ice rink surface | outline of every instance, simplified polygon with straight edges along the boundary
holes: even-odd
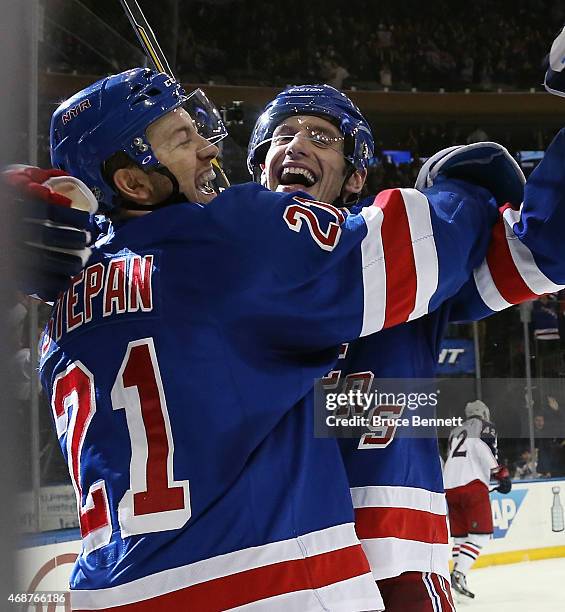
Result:
[[[458,611],[473,612],[565,612],[565,558],[561,558],[506,565],[495,566],[473,570],[467,575],[467,582],[470,590],[475,593],[475,600],[460,597],[456,602]]]

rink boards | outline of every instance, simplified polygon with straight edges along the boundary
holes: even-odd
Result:
[[[482,567],[499,564],[513,563],[530,560],[565,557],[565,531],[563,527],[563,509],[565,505],[565,479],[551,479],[547,480],[514,481],[512,490],[507,496],[497,492],[491,493],[491,505],[493,514],[494,532],[493,537],[485,547],[474,567]],[[554,501],[558,507],[552,513]]]
[[[556,557],[565,557],[565,530],[553,531],[564,526],[559,521],[559,512],[551,512],[554,501],[558,499],[562,509],[565,505],[565,479],[515,482],[510,494],[491,493],[491,503],[495,530],[493,538],[486,547],[474,567],[480,567]],[[66,529],[37,534],[27,537],[23,547],[17,553],[19,588],[23,591],[56,591],[68,589],[68,579],[72,566],[81,546],[78,529]]]

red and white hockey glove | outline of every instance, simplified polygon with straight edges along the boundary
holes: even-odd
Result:
[[[25,293],[39,297],[46,301],[53,301],[66,286],[70,277],[80,272],[90,255],[91,228],[92,216],[97,208],[97,203],[91,191],[80,181],[59,170],[48,170],[27,166],[14,166],[5,170],[2,175],[4,190],[12,207],[12,217],[16,230],[17,241],[15,245],[18,256],[18,287]]]
[[[496,479],[499,483],[495,490],[496,490],[503,494],[509,494],[512,488],[512,483],[509,472],[508,468],[505,466],[499,466],[493,474],[494,479]]]

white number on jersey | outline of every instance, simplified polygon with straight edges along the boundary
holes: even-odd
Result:
[[[190,518],[191,514],[189,480],[175,481],[173,477],[173,457],[174,447],[167,407],[156,354],[152,338],[146,338],[129,343],[111,393],[113,410],[125,409],[132,454],[130,465],[130,486],[118,504],[118,520],[122,536],[181,528]],[[94,377],[81,362],[77,361],[56,377],[53,390],[52,407],[55,417],[58,437],[67,434],[67,453],[69,470],[77,498],[80,526],[86,552],[96,550],[110,541],[112,527],[105,481],[100,479],[91,485],[84,506],[81,501],[83,492],[80,471],[82,447],[88,429],[96,412]]]

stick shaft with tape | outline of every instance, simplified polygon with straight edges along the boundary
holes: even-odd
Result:
[[[151,61],[158,72],[164,72],[174,77],[173,72],[158,42],[154,33],[136,0],[119,0],[146,54]]]
[[[150,60],[157,71],[164,72],[174,78],[173,72],[157,40],[155,35],[137,1],[138,0],[119,0],[147,56]],[[218,161],[215,159],[212,161],[216,175],[216,182],[217,190],[221,191],[229,186],[229,182]]]

